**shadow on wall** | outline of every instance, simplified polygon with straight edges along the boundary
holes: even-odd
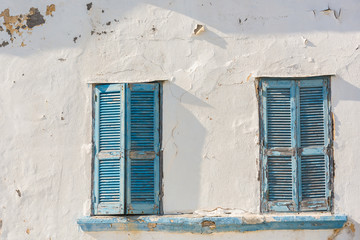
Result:
[[[194,105],[200,108],[204,108],[209,107],[209,105],[172,82],[166,82],[163,87],[164,95],[163,116],[163,128],[164,168],[163,172],[164,176],[164,213],[191,212],[198,207],[199,198],[201,175],[201,171],[202,151],[206,134],[205,129],[194,114],[185,108],[187,104]]]
[[[171,36],[177,32],[173,31],[168,35],[169,28],[179,27],[179,32],[189,28],[189,39],[196,24],[205,25],[206,30],[203,36],[200,36],[193,40],[207,41],[222,48],[226,48],[227,44],[222,34],[252,35],[250,34],[302,33],[327,31],[340,32],[358,31],[360,27],[359,14],[360,6],[356,1],[334,2],[330,5],[324,2],[308,1],[287,2],[281,1],[270,4],[266,0],[255,1],[221,1],[217,0],[207,1],[162,1],[158,0],[110,1],[80,0],[75,3],[52,4],[47,6],[45,4],[35,11],[37,15],[45,16],[42,22],[36,22],[36,26],[30,25],[30,30],[35,27],[32,34],[17,34],[16,31],[23,32],[28,31],[26,25],[17,25],[17,6],[11,3],[7,4],[0,4],[0,21],[4,21],[0,26],[0,47],[4,47],[9,53],[22,55],[10,48],[15,36],[14,46],[24,47],[31,42],[38,44],[41,49],[48,48],[76,47],[90,38],[99,39],[127,33],[116,29],[126,26],[138,26],[145,31],[137,33],[138,40],[159,38],[155,33],[163,31],[159,36]],[[35,12],[34,8],[29,1],[24,8],[28,7],[31,12]],[[185,16],[184,21],[179,18],[179,14]],[[183,25],[172,26],[175,24],[180,24],[179,20]],[[129,31],[132,35],[137,30]],[[172,13],[177,13],[175,19]],[[192,22],[195,26],[188,26]],[[21,14],[26,15],[27,11]],[[192,21],[187,21],[189,17]]]
[[[331,82],[332,94],[332,101],[333,107],[337,107],[338,103],[342,101],[360,101],[360,88],[346,81],[339,75],[337,75],[335,79]]]
[[[333,108],[336,108],[340,102],[345,101],[352,101],[359,102],[360,100],[360,88],[344,80],[341,76],[337,75],[335,79],[331,81],[332,105]],[[340,122],[338,117],[334,113],[335,123],[335,140],[340,134],[340,130],[341,122]]]

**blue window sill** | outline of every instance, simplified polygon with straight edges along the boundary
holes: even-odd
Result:
[[[106,217],[85,217],[78,219],[78,223],[82,230],[86,232],[113,231],[152,231],[175,232],[205,233],[226,232],[239,232],[265,230],[286,230],[309,229],[313,230],[320,229],[338,229],[343,227],[347,220],[347,216],[343,215],[265,215],[257,215],[247,215],[236,217],[202,217],[190,215],[174,215],[152,216],[142,216]]]

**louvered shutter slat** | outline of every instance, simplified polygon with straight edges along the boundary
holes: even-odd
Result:
[[[323,89],[322,85],[317,87],[300,87],[300,127],[301,147],[316,146],[324,146],[324,137],[325,127],[324,118]]]
[[[94,214],[101,215],[124,214],[124,156],[123,137],[124,133],[123,126],[124,119],[123,108],[123,85],[119,84],[113,84],[109,85],[102,85],[96,86],[95,91],[95,151],[94,186]]]
[[[268,142],[268,147],[291,147],[291,119],[290,96],[290,88],[276,88],[272,89],[270,87],[267,91],[267,117],[268,129],[267,134]]]
[[[291,156],[268,156],[268,174],[269,196],[269,201],[284,200],[292,200],[292,163]]]
[[[328,121],[327,80],[324,80],[304,80],[300,81],[299,90],[299,110],[298,110],[300,125],[299,144],[301,148],[299,159],[300,177],[300,211],[330,210],[329,200],[330,196],[329,156],[326,150],[329,146]]]
[[[295,146],[294,125],[294,116],[295,106],[294,99],[295,87],[293,83],[288,81],[270,81],[262,82],[262,96],[261,100],[262,106],[262,129],[264,141],[262,150],[263,168],[263,187],[262,208],[267,211],[293,211],[296,207],[296,193],[294,177],[296,171],[295,156],[293,156],[293,150]]]
[[[159,122],[159,83],[153,83],[151,84],[129,84],[127,91],[128,112],[127,117],[128,124],[127,135],[127,209],[128,214],[159,214]]]

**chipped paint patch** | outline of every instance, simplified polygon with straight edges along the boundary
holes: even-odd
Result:
[[[205,31],[205,26],[203,25],[197,24],[196,28],[194,30],[194,34],[197,35],[198,35]]]
[[[206,221],[202,221],[201,225],[203,226],[201,227],[208,227],[213,230],[214,229],[216,228],[216,225],[214,221],[204,220]]]
[[[87,4],[86,4],[88,12],[92,7],[92,2],[91,2]]]
[[[335,240],[338,235],[345,229],[347,229],[353,236],[355,232],[355,226],[352,222],[348,221],[350,222],[346,222],[343,227],[338,229],[334,229],[332,234],[328,237],[328,240]]]
[[[247,78],[246,81],[247,83],[249,81],[252,75],[252,73],[250,73]]]
[[[8,45],[10,43],[7,41],[3,41],[0,45],[0,47],[4,47]]]
[[[329,6],[328,8],[321,11],[321,13],[325,14],[326,15],[334,15],[335,19],[339,19],[341,14],[341,7],[339,10],[331,9]]]
[[[151,229],[151,231],[154,230],[155,227],[156,229],[157,223],[148,223],[147,225],[150,231]]]
[[[56,9],[55,4],[50,4],[52,5],[48,5],[46,11],[46,15],[49,16],[49,15],[52,16],[54,15],[51,13],[55,12]]]
[[[13,15],[10,14],[10,9],[8,8],[4,10],[0,13],[0,18],[3,18],[3,26],[0,26],[0,31],[6,31],[10,37],[9,41],[13,42],[16,37],[14,35],[22,36],[22,35],[26,30],[30,35],[32,29],[37,26],[39,26],[45,23],[44,17],[37,8],[33,7],[29,9],[29,13],[25,14]],[[56,5],[52,4],[47,6],[46,15],[53,16],[52,14],[55,10],[55,6]],[[4,40],[0,47],[4,47],[10,43]],[[27,46],[22,40],[21,47]]]
[[[10,11],[9,9],[5,9],[0,13],[0,17],[3,17],[4,21],[4,23],[3,23],[6,29],[6,31],[10,36],[10,40],[13,41],[13,34],[16,33],[20,36],[22,35],[21,29],[25,29],[28,28],[25,24],[25,22],[27,19],[26,15],[21,15],[23,14],[12,16],[10,15]]]
[[[19,197],[23,196],[21,194],[21,192],[18,188],[16,191]]]
[[[349,228],[353,234],[354,232],[355,234],[355,225],[353,223],[349,223]]]
[[[37,8],[30,8],[30,12],[27,16],[26,25],[27,23],[28,28],[32,28],[36,26],[41,25],[45,23],[45,19],[43,18],[43,14],[42,16]]]

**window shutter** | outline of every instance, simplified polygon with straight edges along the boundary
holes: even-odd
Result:
[[[296,211],[297,207],[297,199],[296,176],[297,166],[296,162],[295,117],[296,106],[295,101],[295,85],[294,81],[271,80],[261,81],[261,97],[262,133],[262,153],[262,211]]]
[[[299,189],[300,211],[311,211],[318,210],[329,211],[331,195],[330,188],[330,169],[329,171],[330,149],[329,119],[328,92],[328,80],[319,79],[317,80],[303,80],[299,81],[299,102],[298,106],[299,126],[298,133],[299,153]]]
[[[124,84],[108,84],[106,85],[99,85],[95,87],[94,104],[95,114],[94,145],[95,149],[94,184],[94,197],[93,201],[94,213],[98,215],[124,214],[124,126]]]
[[[126,147],[127,190],[126,198],[128,214],[159,214],[159,152],[160,148],[159,135],[159,83],[148,83],[146,84],[128,84],[126,89],[127,109],[126,120],[127,118]]]

